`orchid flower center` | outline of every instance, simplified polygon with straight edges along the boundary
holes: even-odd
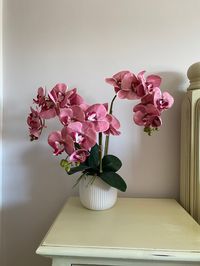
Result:
[[[158,105],[161,106],[159,107],[163,109],[164,108],[168,105],[167,101],[161,98],[161,99],[158,100]]]
[[[83,135],[77,132],[75,134],[75,142],[79,144],[82,143],[82,142],[84,139]]]
[[[58,142],[60,141],[55,141],[56,148],[59,150],[62,150],[64,147],[63,143]]]
[[[62,92],[58,92],[58,101],[61,102],[64,100],[65,96]]]
[[[87,116],[88,121],[96,121],[97,120],[96,113],[89,113]]]

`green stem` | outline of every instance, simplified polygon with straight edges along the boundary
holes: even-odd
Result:
[[[111,103],[110,107],[109,114],[112,114],[113,106],[113,104],[117,96],[118,95],[115,95],[112,100]]]
[[[102,132],[100,132],[99,135],[99,159],[100,169],[100,173],[102,173]]]
[[[107,135],[105,141],[105,146],[104,155],[107,155],[108,154],[109,142],[109,137],[111,136]],[[110,106],[109,114],[112,114],[113,108],[113,104],[117,96],[118,95],[115,95],[112,100]]]

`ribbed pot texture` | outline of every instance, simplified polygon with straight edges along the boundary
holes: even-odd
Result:
[[[79,192],[80,200],[83,206],[89,209],[94,210],[105,210],[111,208],[116,203],[117,197],[117,189],[114,188],[105,183],[103,180],[98,177],[97,176],[94,180],[94,176],[86,175],[80,180],[79,185]]]

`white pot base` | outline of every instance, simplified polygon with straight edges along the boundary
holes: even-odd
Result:
[[[89,209],[94,210],[105,210],[110,208],[113,207],[117,200],[117,189],[114,188],[105,183],[103,180],[98,177],[97,176],[94,180],[94,176],[86,175],[80,180],[79,185],[79,192],[80,200],[83,206]]]

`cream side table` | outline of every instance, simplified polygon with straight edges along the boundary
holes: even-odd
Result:
[[[36,252],[41,255],[51,257],[53,261],[53,266],[97,265],[132,266],[179,266],[200,265],[200,227],[193,219],[175,200],[169,199],[155,199],[119,198],[116,205],[112,209],[104,211],[94,211],[88,210],[82,207],[78,198],[70,198],[63,208]]]

